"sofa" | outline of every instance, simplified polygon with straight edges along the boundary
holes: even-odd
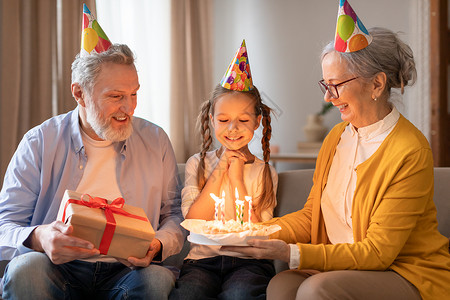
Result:
[[[314,169],[300,169],[280,172],[277,192],[277,206],[274,212],[274,216],[281,216],[302,209],[306,201],[313,183],[312,179],[313,177]],[[437,209],[438,229],[443,235],[450,238],[450,168],[434,168],[435,183],[434,186],[434,201]],[[186,241],[181,252],[178,254],[168,258],[164,263],[180,267],[189,250],[189,242]],[[277,273],[288,268],[287,262],[275,261],[275,266]],[[184,164],[178,164],[180,177],[184,182]]]
[[[312,186],[313,169],[308,169],[306,170],[297,170],[282,172],[279,173],[279,185],[277,193],[278,206],[275,210],[275,215],[280,216],[299,210],[304,206],[307,197]],[[450,237],[450,168],[436,167],[438,168],[434,168],[434,200],[437,210],[438,229],[440,233],[447,237]],[[297,199],[297,201],[293,201],[293,199]]]
[[[313,169],[302,169],[280,172],[279,175],[279,180],[277,194],[277,198],[278,204],[274,213],[275,216],[281,216],[301,209],[305,203],[312,185]],[[438,230],[446,237],[450,237],[450,168],[434,168],[435,183],[434,186],[434,199],[437,209]],[[170,257],[165,260],[164,264],[180,267],[189,250],[189,242],[186,241],[182,250],[179,254]],[[283,262],[275,261],[275,265],[277,272],[287,269],[287,264]],[[181,179],[184,183],[184,164],[178,164]],[[7,261],[0,261],[0,277],[2,277]]]
[[[309,194],[312,184],[313,169],[306,169],[302,170],[296,170],[281,172],[279,174],[279,183],[277,193],[277,198],[278,204],[274,213],[275,216],[281,216],[301,209],[304,205]],[[440,233],[450,239],[450,168],[434,168],[434,200],[437,211],[438,229]],[[275,267],[278,272],[288,269],[287,263],[275,261]]]

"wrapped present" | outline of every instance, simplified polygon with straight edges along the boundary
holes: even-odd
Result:
[[[79,193],[74,191],[66,190],[58,212],[58,219],[65,223],[73,225],[73,236],[92,242],[96,248],[100,250],[100,253],[111,256],[126,259],[131,256],[139,258],[145,257],[155,233],[142,208],[126,205],[123,198],[118,198],[112,201],[101,198]]]

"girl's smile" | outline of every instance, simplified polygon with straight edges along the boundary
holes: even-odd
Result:
[[[259,126],[261,116],[256,117],[254,100],[245,94],[237,93],[232,93],[230,94],[225,94],[217,100],[214,110],[214,115],[210,115],[210,116],[217,140],[228,149],[233,150],[238,150],[247,147],[248,143],[252,140],[255,131]]]
[[[236,141],[244,137],[241,136],[237,137],[232,137],[226,136],[226,139],[232,141]]]

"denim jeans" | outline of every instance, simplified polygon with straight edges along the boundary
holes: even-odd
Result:
[[[275,274],[274,267],[272,261],[267,260],[245,259],[227,256],[218,256],[197,260],[185,260],[181,270],[180,278],[177,281],[174,288],[171,293],[169,299],[181,299],[185,300],[194,299],[228,299],[233,300],[246,299],[265,299],[267,286],[270,280]]]
[[[174,285],[175,278],[171,271],[161,266],[153,264],[145,268],[137,268],[133,270],[118,262],[114,263],[97,262],[93,263],[78,260],[59,265],[53,264],[44,253],[30,252],[14,258],[7,266],[4,277],[4,289],[2,297],[6,300],[11,299],[159,299],[166,299]]]

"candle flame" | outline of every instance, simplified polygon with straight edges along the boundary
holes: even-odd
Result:
[[[235,204],[240,206],[244,206],[244,201],[242,200],[237,200],[236,199]]]
[[[222,200],[213,193],[210,193],[211,198],[212,197],[215,202],[220,202],[218,201]]]

